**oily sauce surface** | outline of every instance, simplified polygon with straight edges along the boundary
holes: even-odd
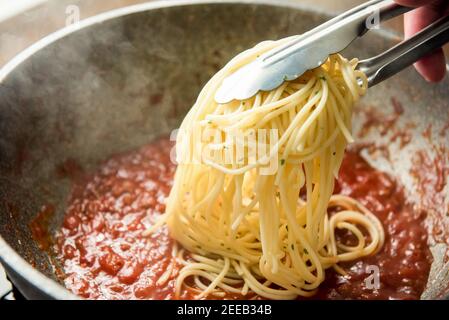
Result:
[[[63,272],[65,286],[79,296],[91,299],[174,299],[174,284],[180,266],[170,258],[173,242],[170,238],[166,227],[161,228],[150,237],[143,237],[141,233],[154,223],[155,219],[165,211],[164,198],[169,195],[175,168],[169,157],[172,145],[167,139],[160,139],[153,143],[131,152],[115,156],[103,163],[93,175],[82,174],[74,178],[75,182],[63,225],[55,237],[56,258]],[[344,265],[347,275],[339,275],[331,270],[326,270],[326,280],[321,286],[315,298],[320,299],[418,299],[424,289],[430,269],[431,256],[427,245],[426,231],[423,225],[424,214],[413,210],[406,202],[402,189],[387,175],[374,169],[356,152],[348,151],[344,160],[335,192],[356,198],[376,214],[382,222],[386,233],[386,241],[381,252],[374,256]],[[378,266],[380,273],[380,289],[371,289],[366,280],[372,273],[370,266]],[[161,285],[156,282],[172,263],[176,263],[167,282]],[[194,293],[185,290],[182,297],[188,299],[194,299]],[[227,296],[234,299],[245,297]]]

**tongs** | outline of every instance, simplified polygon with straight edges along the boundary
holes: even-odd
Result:
[[[370,29],[382,22],[402,14],[413,9],[408,7],[401,6],[390,0],[372,0],[348,11],[301,35],[293,37],[293,39],[280,47],[268,51],[252,62],[225,78],[214,99],[219,103],[227,103],[235,99],[242,100],[248,99],[261,91],[267,91],[275,89],[285,81],[294,80],[310,69],[316,68],[325,62],[330,54],[338,53],[347,47],[357,38],[362,36]],[[371,87],[397,73],[418,60],[425,55],[440,47],[449,41],[449,17],[445,17],[436,21],[410,38],[401,42],[388,50],[374,57],[360,61],[357,68],[365,73],[368,79],[368,86]]]

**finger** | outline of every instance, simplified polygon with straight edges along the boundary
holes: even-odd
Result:
[[[444,15],[446,10],[446,6],[445,2],[438,1],[440,2],[434,2],[425,6],[421,7],[409,12],[404,15],[404,30],[406,39],[424,28],[436,20]]]
[[[418,32],[442,16],[446,13],[445,3],[441,2],[435,2],[433,3],[419,8],[406,14],[404,18],[404,28],[405,38],[409,38],[414,34]],[[427,55],[414,64],[417,70],[427,81],[434,82],[440,81],[444,77],[446,70],[444,53],[441,48]]]
[[[438,50],[432,53],[425,56],[415,63],[414,62],[414,66],[419,73],[423,76],[426,81],[431,82],[439,82],[444,78],[446,71],[445,57],[442,49],[438,49]]]
[[[404,6],[411,7],[415,8],[427,5],[430,3],[435,2],[440,2],[437,0],[430,0],[432,1],[426,0],[395,0],[396,3]]]

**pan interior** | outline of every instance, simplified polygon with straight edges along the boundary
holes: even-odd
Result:
[[[328,19],[326,15],[303,9],[264,4],[205,3],[201,4],[166,7],[134,13],[89,26],[60,39],[32,55],[12,71],[0,85],[0,234],[17,253],[47,276],[57,280],[51,261],[51,256],[34,241],[29,226],[43,205],[50,204],[55,208],[49,220],[49,235],[60,225],[71,183],[70,179],[61,175],[61,167],[68,163],[75,163],[86,171],[94,170],[100,161],[113,154],[135,148],[177,127],[206,81],[235,54],[265,39],[275,39],[303,32]],[[447,215],[449,198],[447,184],[440,190],[442,202],[437,206],[423,199],[420,183],[410,172],[415,154],[423,150],[432,159],[436,159],[449,148],[449,131],[443,131],[449,120],[449,80],[437,85],[428,85],[410,68],[391,79],[371,89],[358,108],[353,120],[356,138],[366,124],[366,110],[376,109],[386,119],[394,113],[391,101],[399,101],[404,111],[394,124],[395,128],[407,129],[410,123],[414,124],[409,133],[411,142],[402,147],[391,138],[395,131],[390,128],[384,135],[373,129],[359,138],[359,143],[374,143],[388,150],[389,158],[382,153],[365,154],[373,165],[392,174],[404,185],[409,196],[429,214],[428,222],[429,238],[435,257],[428,288],[423,297],[442,297],[448,294],[447,265],[442,257],[446,251],[445,241],[449,238],[445,233],[435,236],[435,225],[449,226]],[[395,39],[386,33],[372,32],[357,41],[344,53],[346,57],[364,58],[380,53],[395,43]],[[433,132],[431,142],[423,133],[430,127]]]

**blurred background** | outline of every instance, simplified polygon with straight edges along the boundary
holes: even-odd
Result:
[[[57,30],[65,26],[67,22],[71,21],[70,16],[73,12],[74,5],[79,9],[79,18],[83,19],[96,14],[125,6],[146,2],[150,2],[147,0],[12,0],[0,0],[0,66],[2,65],[16,54],[34,42],[48,34]],[[330,13],[337,14],[365,1],[363,0],[287,0],[286,2],[300,3],[306,6],[311,6]],[[394,28],[401,32],[401,24],[399,19],[395,19],[386,25],[387,28]],[[172,0],[158,0],[161,1],[174,1]]]

